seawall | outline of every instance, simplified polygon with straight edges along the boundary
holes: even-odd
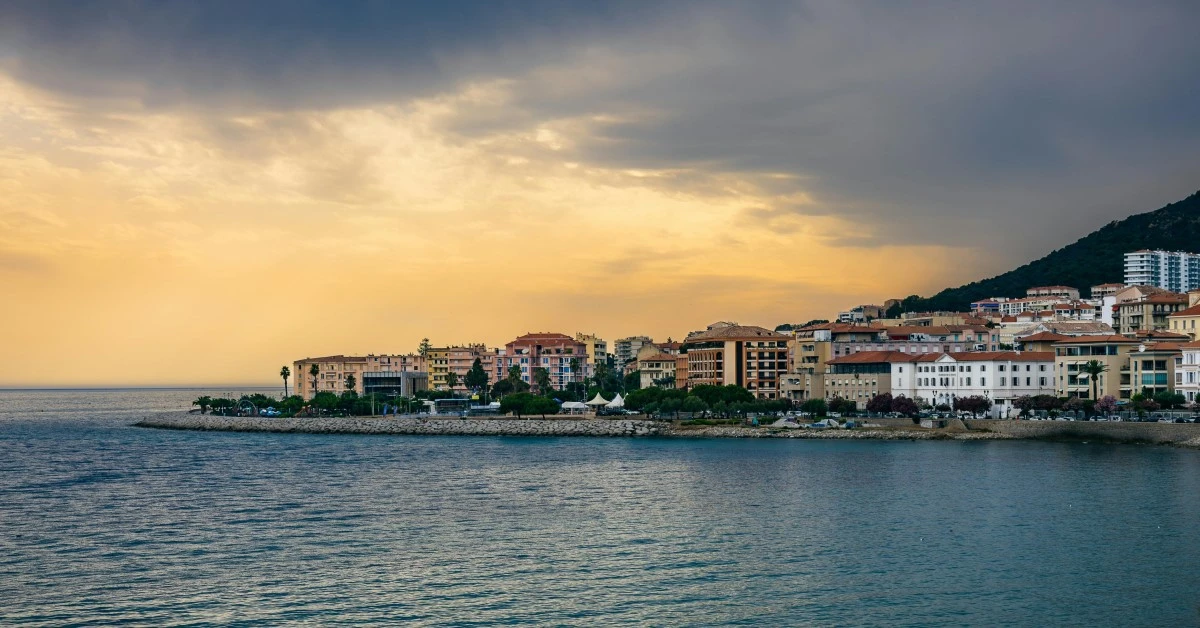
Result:
[[[297,418],[230,417],[195,414],[181,411],[156,414],[138,421],[135,426],[166,429],[212,431],[341,434],[554,436],[716,438],[870,439],[893,440],[997,440],[1001,439],[1072,440],[1165,444],[1200,448],[1200,424],[985,420],[965,420],[964,426],[948,429],[925,429],[914,427],[908,419],[878,419],[878,429],[816,430],[730,426],[683,426],[676,423],[635,418],[622,419],[548,418],[471,418],[407,417]]]
[[[340,434],[455,435],[568,436],[649,436],[661,434],[667,424],[662,422],[632,419],[603,420],[558,418],[546,419],[439,418],[435,417],[419,418],[365,417],[335,418],[304,417],[298,418],[234,417],[192,414],[177,412],[159,414],[138,421],[135,426],[168,429],[212,431]]]

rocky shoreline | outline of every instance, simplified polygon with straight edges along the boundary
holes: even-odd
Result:
[[[163,429],[214,431],[332,434],[553,436],[707,438],[765,438],[927,440],[954,439],[959,440],[1012,439],[1016,436],[989,431],[977,431],[888,427],[872,428],[815,430],[740,426],[684,426],[673,422],[643,419],[527,418],[480,418],[398,417],[301,418],[230,417],[175,412],[158,414],[136,422],[134,426]]]
[[[633,417],[617,419],[578,418],[561,416],[549,418],[521,418],[395,417],[301,418],[228,417],[178,411],[150,415],[133,424],[139,427],[181,430],[331,434],[396,435],[457,435],[545,437],[550,436],[619,437],[844,439],[903,440],[1040,440],[1156,444],[1200,449],[1200,425],[1190,424],[1060,422],[976,420],[954,421],[949,428],[932,429],[912,427],[907,420],[879,420],[886,425],[870,428],[817,430],[723,425],[685,425],[675,422]]]

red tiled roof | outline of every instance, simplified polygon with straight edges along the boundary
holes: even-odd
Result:
[[[1020,342],[1053,342],[1070,339],[1070,336],[1062,335],[1047,331],[1043,331],[1033,335],[1015,339]]]
[[[1140,341],[1119,335],[1092,335],[1088,336],[1083,336],[1073,337],[1068,340],[1061,341],[1056,343],[1062,345],[1071,344],[1122,343],[1137,343]]]
[[[854,353],[829,360],[826,364],[863,364],[893,362],[910,362],[915,361],[916,356],[898,351],[860,351]]]
[[[757,326],[742,326],[738,325],[716,328],[699,333],[687,339],[684,344],[691,344],[697,342],[716,339],[741,340],[762,339],[785,340],[791,337]]]
[[[1198,304],[1168,315],[1168,318],[1173,317],[1196,316],[1200,315],[1200,302]]]
[[[1158,342],[1146,346],[1146,352],[1176,352],[1181,350],[1183,344],[1172,342]]]
[[[975,361],[1039,361],[1052,362],[1054,358],[1054,352],[1036,352],[998,351],[990,351],[986,352],[955,352],[950,354],[954,359],[960,362]]]

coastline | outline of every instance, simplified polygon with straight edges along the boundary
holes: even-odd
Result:
[[[920,428],[906,425],[906,421],[883,421],[882,427],[820,430],[722,425],[716,426],[685,426],[675,422],[635,418],[618,419],[570,418],[517,418],[400,417],[294,418],[230,417],[194,414],[178,411],[152,415],[135,422],[134,427],[203,431],[384,435],[443,435],[722,438],[856,439],[879,440],[1060,440],[1173,445],[1200,449],[1200,426],[1150,423],[1099,423],[969,420],[950,428]]]

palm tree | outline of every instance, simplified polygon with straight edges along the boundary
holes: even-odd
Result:
[[[1092,400],[1098,399],[1098,376],[1102,373],[1107,371],[1108,367],[1100,361],[1092,359],[1083,364],[1079,369],[1088,374],[1091,381],[1092,389]]]
[[[312,378],[312,393],[315,398],[317,392],[318,380],[320,373],[320,368],[318,364],[314,363],[310,366],[309,373]]]
[[[286,399],[288,396],[288,380],[291,374],[290,368],[285,365],[281,367],[280,375],[283,380],[285,391],[284,398]]]

